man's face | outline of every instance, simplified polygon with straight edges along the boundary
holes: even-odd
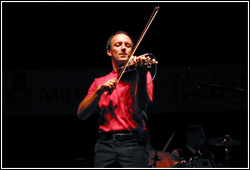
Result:
[[[204,133],[203,131],[199,131],[197,132],[189,133],[188,140],[188,142],[189,146],[190,146],[195,149],[197,149],[201,148],[204,143],[205,139]]]
[[[107,50],[107,54],[112,57],[112,58],[118,66],[125,64],[132,52],[132,42],[130,38],[126,35],[121,33],[116,35],[112,38],[110,43],[111,45],[111,49],[109,50]]]

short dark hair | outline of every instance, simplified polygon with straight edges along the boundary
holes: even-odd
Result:
[[[115,35],[120,34],[125,34],[126,35],[131,39],[132,43],[132,49],[134,44],[134,43],[132,38],[129,36],[127,32],[123,31],[119,31],[117,32],[109,37],[109,38],[106,45],[106,50],[110,50],[111,48],[111,40]]]
[[[204,134],[204,131],[202,127],[200,125],[196,124],[192,124],[188,126],[187,126],[185,130],[185,132],[186,136],[190,134],[191,133],[196,133],[200,131],[203,131]]]

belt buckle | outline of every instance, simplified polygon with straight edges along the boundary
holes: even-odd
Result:
[[[128,132],[130,133],[114,133],[113,136],[113,141],[116,141],[116,136],[119,135],[119,136],[126,135],[132,135],[132,132]]]
[[[124,135],[121,133],[114,133],[113,136],[113,141],[116,141],[116,136],[119,135]]]

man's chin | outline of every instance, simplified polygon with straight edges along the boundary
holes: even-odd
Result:
[[[121,58],[120,57],[119,62],[123,63],[122,62],[126,63],[128,59],[128,57],[123,57],[125,58]]]
[[[128,60],[119,60],[118,64],[119,66],[123,66],[127,61]]]
[[[121,56],[120,55],[119,60],[127,60],[128,58],[128,56]]]

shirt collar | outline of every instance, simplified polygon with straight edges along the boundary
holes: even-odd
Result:
[[[196,150],[188,145],[187,144],[187,148],[194,154],[196,153]]]

